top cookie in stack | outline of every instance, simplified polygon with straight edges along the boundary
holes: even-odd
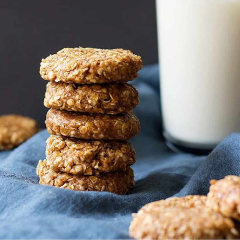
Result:
[[[50,109],[47,115],[46,124],[48,132],[56,136],[50,137],[46,144],[52,143],[47,148],[46,160],[39,162],[37,172],[40,177],[40,183],[77,190],[108,191],[125,195],[134,184],[133,174],[130,166],[136,161],[134,149],[131,144],[125,141],[139,133],[140,127],[139,119],[130,111],[135,108],[139,102],[138,92],[134,87],[126,82],[132,80],[138,76],[138,72],[142,67],[141,58],[128,51],[121,49],[108,50],[78,47],[73,49],[67,48],[42,60],[40,71],[42,78],[49,81],[44,100],[44,105]],[[52,146],[53,142],[57,143],[56,147]]]
[[[60,82],[82,84],[91,84],[96,83],[100,84],[105,83],[127,82],[132,80],[138,76],[138,72],[142,67],[142,62],[141,57],[134,55],[131,51],[120,49],[112,49],[112,50],[88,48],[66,48],[60,51],[56,54],[50,56],[42,60],[40,70],[40,74],[43,79],[51,81]]]

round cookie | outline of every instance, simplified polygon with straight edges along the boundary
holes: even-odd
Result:
[[[234,223],[231,219],[224,217],[220,214],[206,207],[206,196],[188,196],[186,197],[163,200],[145,205],[138,213],[133,215],[133,220],[130,226],[130,236],[137,239],[227,239],[225,238],[234,239],[239,238],[239,233],[235,227]]]
[[[218,180],[212,180],[210,190],[208,196],[207,205],[212,208],[216,211],[221,213],[225,216],[233,218],[239,221],[240,221],[240,177],[236,176],[230,176],[232,175],[228,176],[227,176],[223,179],[216,181]]]
[[[138,118],[132,113],[123,113],[115,115],[95,114],[88,114],[73,112],[62,111],[53,109],[50,109],[47,114],[46,121],[46,126],[49,133],[53,135],[60,135],[68,137],[73,137],[82,139],[97,140],[127,140],[139,133],[140,129],[140,124]]]
[[[60,172],[58,171],[74,174],[93,175],[97,175],[101,173],[105,173],[120,170],[126,171],[136,160],[135,153],[133,146],[129,142],[109,141],[99,141],[81,140],[74,138],[67,138],[59,136],[52,135],[47,139],[46,156],[47,164],[53,171]]]
[[[180,197],[175,197],[169,198],[165,200],[161,200],[149,203],[142,207],[142,210],[147,211],[150,209],[158,209],[170,207],[176,207],[193,208],[198,207],[196,208],[201,208],[206,206],[207,197],[202,195],[189,195],[184,197],[178,198]]]
[[[113,114],[117,114],[123,112],[128,112],[136,107],[139,103],[139,99],[138,92],[133,85],[127,84],[101,84],[82,85],[68,84],[64,83],[48,82],[44,101],[44,105],[49,108],[71,111],[84,112],[92,113]]]
[[[0,150],[7,150],[16,147],[34,135],[38,130],[37,124],[35,120],[31,119],[31,118],[18,115],[2,115],[4,116],[0,116]]]
[[[51,55],[45,59],[42,60],[40,67],[40,74],[43,79],[51,81],[82,84],[102,83],[121,82],[126,82],[132,80],[138,76],[138,72],[142,67],[142,61],[140,57],[127,50],[119,49],[114,49],[110,50],[106,49],[84,48],[81,47],[77,48],[65,48],[55,54]]]
[[[36,172],[40,179],[39,183],[43,185],[47,185],[79,191],[106,191],[118,194],[125,194],[129,192],[130,188],[135,185],[133,171],[130,167],[127,171],[119,171],[117,172],[104,174],[100,176],[92,176],[76,175],[64,173],[57,173],[49,168],[46,163],[46,160],[42,161],[40,160],[38,164]]]

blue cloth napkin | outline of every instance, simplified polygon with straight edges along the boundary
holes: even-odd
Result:
[[[146,67],[140,72],[140,76],[134,83],[140,94],[140,103],[135,112],[141,122],[141,133],[131,140],[136,150],[137,156],[137,162],[134,166],[136,185],[129,195],[121,196],[105,192],[80,192],[39,185],[35,170],[39,159],[45,159],[45,142],[49,135],[45,130],[39,133],[13,151],[0,152],[0,238],[15,239],[15,238],[38,239],[123,239],[129,238],[128,231],[132,213],[136,212],[144,205],[150,202],[174,196],[182,196],[190,194],[207,194],[209,186],[209,179],[219,179],[229,174],[240,175],[239,163],[240,159],[240,134],[236,133],[231,135],[218,145],[209,156],[196,156],[189,154],[177,154],[168,149],[161,138],[161,119],[159,105],[159,98],[158,67],[155,65]]]

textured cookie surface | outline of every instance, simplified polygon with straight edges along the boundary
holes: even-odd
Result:
[[[134,114],[130,113],[124,113],[116,115],[98,114],[84,114],[73,112],[62,111],[58,110],[50,109],[47,114],[46,121],[46,126],[49,133],[55,135],[60,135],[69,137],[73,137],[82,139],[99,140],[127,140],[139,133],[140,129],[140,124],[138,118]]]
[[[132,85],[128,84],[104,84],[80,85],[52,82],[47,83],[47,88],[44,101],[44,105],[49,108],[71,111],[84,112],[92,113],[115,114],[123,112],[127,112],[135,108],[139,102],[138,91]]]
[[[36,121],[28,117],[24,117],[19,115],[2,115],[4,116],[0,116],[0,150],[4,150],[11,149],[19,145],[34,135],[38,130],[38,129]]]
[[[142,61],[140,57],[127,50],[119,49],[114,49],[110,50],[104,49],[84,48],[80,47],[78,48],[66,48],[42,60],[40,68],[40,74],[43,79],[57,82],[60,81],[70,83],[84,84],[99,83],[121,82],[125,82],[132,80],[138,76],[137,72],[142,68]]]
[[[129,192],[130,188],[134,186],[134,177],[133,172],[131,168],[124,172],[120,171],[112,173],[107,173],[103,175],[99,176],[92,176],[76,175],[64,173],[57,173],[49,168],[46,163],[46,160],[42,161],[40,159],[37,169],[37,174],[40,179],[39,183],[43,185],[47,185],[79,191],[106,191],[118,194],[125,194]]]
[[[126,171],[129,167],[131,165],[136,161],[135,152],[132,145],[128,142],[110,141],[101,141],[79,140],[75,138],[67,138],[53,135],[48,138],[47,143],[46,152],[47,166],[48,164],[53,171],[60,172],[58,171],[74,174],[93,175],[97,175],[104,172],[110,172],[120,170]]]
[[[177,207],[192,208],[196,207],[201,208],[206,206],[206,203],[207,197],[202,195],[187,195],[189,196],[181,197],[182,198],[175,197],[169,198],[165,200],[161,200],[153,202],[150,203],[145,205],[142,209],[143,210],[147,212],[150,210],[150,211],[153,209],[159,209],[169,207]]]
[[[239,238],[239,234],[234,223],[231,219],[224,217],[220,214],[206,207],[206,197],[202,196],[188,196],[186,197],[163,200],[145,205],[138,213],[134,215],[133,220],[130,226],[130,236],[137,239],[227,239],[234,239]]]
[[[207,205],[212,208],[216,211],[221,213],[225,216],[233,218],[240,220],[240,177],[236,176],[230,176],[227,176],[223,179],[216,181],[218,180],[212,180],[210,190],[208,196]]]

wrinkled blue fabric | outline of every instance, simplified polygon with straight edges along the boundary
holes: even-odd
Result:
[[[128,230],[131,219],[131,213],[136,212],[145,204],[156,200],[163,199],[173,196],[182,196],[190,194],[207,194],[209,186],[209,179],[219,179],[229,174],[240,175],[239,163],[240,159],[240,133],[235,133],[229,136],[216,147],[209,156],[195,156],[191,154],[183,154],[175,153],[168,149],[161,138],[161,122],[159,96],[158,66],[147,66],[140,72],[140,76],[134,83],[140,94],[140,103],[135,112],[141,122],[141,133],[131,140],[136,150],[137,156],[137,161],[133,166],[135,173],[136,184],[129,195],[121,196],[105,192],[80,192],[39,185],[35,170],[39,159],[45,159],[45,141],[49,135],[45,130],[39,133],[13,151],[0,151],[0,238],[17,239],[15,238],[36,239],[124,239],[129,238]]]

